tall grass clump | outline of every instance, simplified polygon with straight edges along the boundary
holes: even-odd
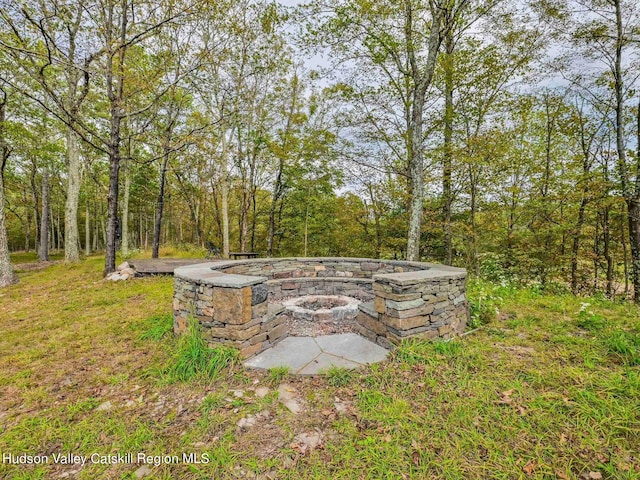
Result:
[[[640,334],[621,330],[614,330],[606,339],[606,345],[610,353],[611,353],[620,358],[625,365],[632,366],[640,365]]]
[[[173,329],[173,314],[171,312],[163,314],[153,315],[147,319],[142,326],[144,330],[139,337],[143,340],[151,340],[158,341],[171,333]]]
[[[168,381],[175,382],[209,381],[217,378],[224,369],[233,367],[239,361],[239,353],[237,349],[224,345],[210,347],[204,338],[197,322],[191,322],[188,331],[181,336],[178,342],[177,351],[172,363],[167,370],[166,375]]]

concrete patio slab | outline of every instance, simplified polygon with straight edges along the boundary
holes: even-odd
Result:
[[[296,373],[300,375],[310,375],[324,373],[332,367],[352,369],[358,368],[362,365],[343,358],[325,353],[321,353],[302,369]]]
[[[315,339],[322,351],[333,355],[340,356],[361,364],[368,364],[380,362],[385,359],[389,352],[381,346],[373,343],[361,336],[353,333],[342,334],[323,336]]]
[[[287,337],[273,347],[266,350],[260,354],[246,361],[244,365],[248,367],[255,368],[267,369],[284,366],[288,367],[291,373],[299,371],[301,369],[323,352],[312,337]]]
[[[332,366],[352,369],[384,360],[389,352],[385,349],[354,333],[312,337],[288,337],[273,347],[246,361],[244,365],[250,368],[270,369],[276,367],[288,367],[290,373],[306,375],[321,373]]]

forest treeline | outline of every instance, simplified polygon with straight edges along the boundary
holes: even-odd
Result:
[[[113,272],[118,248],[125,257],[142,248],[157,256],[160,245],[203,246],[210,240],[223,250],[255,251],[266,256],[357,256],[436,261],[460,266],[493,279],[562,284],[574,292],[640,297],[640,7],[635,0],[491,0],[315,0],[292,7],[259,0],[0,0],[0,286],[15,281],[9,251],[34,250],[45,261],[51,249],[64,251],[65,262],[78,262],[82,256],[105,251],[105,273]]]

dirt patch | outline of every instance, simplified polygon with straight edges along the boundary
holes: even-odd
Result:
[[[43,270],[51,266],[63,263],[63,260],[56,260],[54,261],[32,262],[15,264],[14,267],[16,272],[25,272],[38,271]]]

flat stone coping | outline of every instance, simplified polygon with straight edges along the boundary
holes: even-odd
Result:
[[[324,281],[333,282],[339,281],[344,283],[365,284],[370,284],[374,281],[370,278],[350,277],[326,277],[296,277],[268,280],[267,283],[273,285],[280,285],[284,283],[289,283],[293,282],[302,283],[316,283]]]
[[[240,260],[226,260],[211,262],[213,269],[218,270],[240,265],[253,264],[267,264],[277,262],[288,262],[286,261],[301,262],[310,265],[321,265],[326,262],[350,262],[357,263],[361,262],[374,263],[383,263],[396,266],[408,266],[421,269],[431,269],[443,271],[464,272],[464,269],[435,263],[409,261],[403,260],[393,260],[357,257],[273,257],[269,258],[246,259]]]
[[[443,279],[459,279],[467,277],[464,269],[437,264],[405,261],[341,257],[324,257],[302,258],[277,258],[255,259],[236,261],[224,261],[208,262],[176,268],[174,272],[174,276],[186,281],[194,281],[215,287],[240,288],[258,284],[268,281],[272,284],[286,283],[294,280],[310,282],[327,281],[335,281],[359,283],[368,283],[378,281],[384,283],[393,283],[397,285],[410,285]],[[283,263],[289,261],[302,262],[308,265],[321,265],[325,262],[356,262],[385,263],[390,265],[407,266],[421,269],[417,271],[382,274],[373,274],[372,279],[355,277],[301,277],[277,279],[269,279],[265,277],[234,274],[225,274],[222,270],[239,265],[256,264]]]
[[[187,281],[193,281],[214,287],[237,288],[241,288],[258,284],[268,281],[266,277],[261,277],[244,275],[228,274],[211,269],[215,265],[219,262],[208,262],[199,264],[181,267],[174,269],[174,277]]]
[[[268,369],[278,367],[287,367],[290,374],[306,375],[321,374],[332,367],[341,367],[349,369],[358,368],[385,360],[390,351],[354,333],[339,334],[314,337],[287,337],[276,345],[251,358],[244,363],[245,368]]]
[[[375,281],[379,281],[383,283],[393,283],[399,285],[411,285],[421,283],[428,281],[444,279],[461,279],[466,277],[466,271],[463,269],[459,269],[452,267],[442,268],[416,271],[412,272],[406,272],[386,274],[374,274],[372,278]]]

